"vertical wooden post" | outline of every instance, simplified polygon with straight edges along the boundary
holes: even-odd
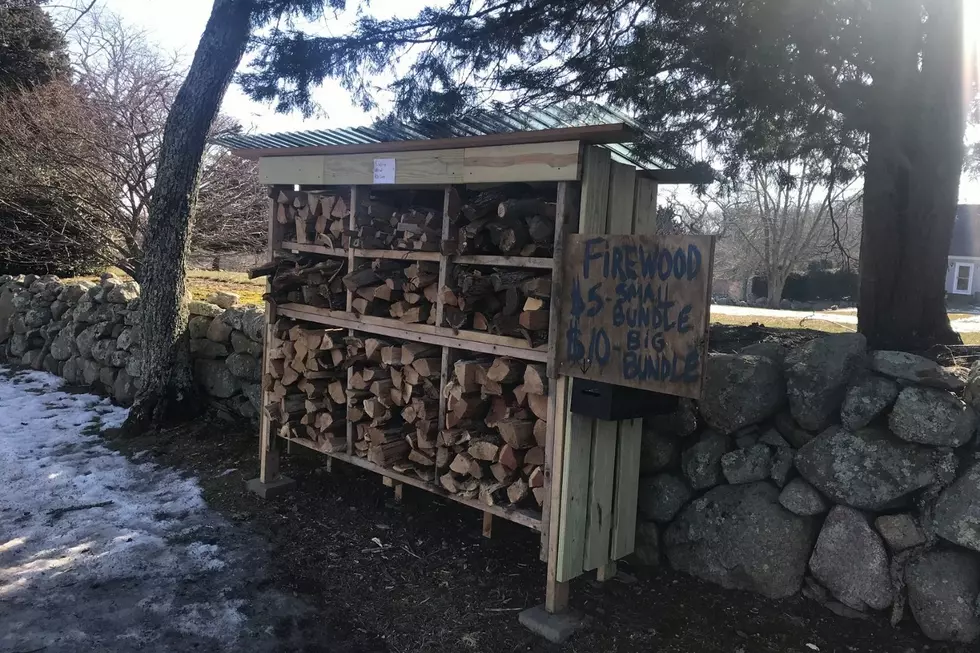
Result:
[[[356,228],[356,217],[358,202],[358,186],[351,186],[349,207],[350,213],[348,220],[348,229],[353,232]],[[354,426],[349,419],[345,419],[346,423],[346,453],[350,456],[354,456]],[[353,271],[355,264],[354,249],[349,242],[347,247],[348,253],[348,273]],[[347,290],[346,310],[349,314],[352,310],[353,293]],[[346,392],[350,393],[350,382],[354,371],[352,366],[347,366],[347,383]],[[351,329],[347,332],[350,337],[355,337],[355,331]],[[345,408],[345,417],[350,405],[348,398],[348,404]]]
[[[267,301],[265,307],[265,320],[262,365],[262,385],[260,415],[260,472],[259,481],[264,484],[278,479],[280,459],[275,433],[273,435],[271,422],[265,411],[265,406],[270,402],[269,391],[266,387],[265,382],[269,367],[269,352],[274,332],[274,326],[277,318],[275,304]],[[274,186],[270,191],[269,206],[269,221],[267,251],[270,261],[274,260],[282,241],[282,228],[277,219],[277,190]],[[266,292],[271,293],[271,283],[266,281]]]
[[[482,533],[483,537],[488,539],[492,538],[493,514],[488,512],[484,512],[483,514]]]

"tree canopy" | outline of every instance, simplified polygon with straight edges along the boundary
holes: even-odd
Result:
[[[63,35],[56,29],[47,13],[41,8],[39,0],[0,0],[0,95],[16,90],[28,89],[68,75],[68,62]]]

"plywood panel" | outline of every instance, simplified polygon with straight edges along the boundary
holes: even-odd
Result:
[[[632,234],[634,219],[634,211],[635,189],[637,179],[636,168],[630,165],[612,162],[610,178],[608,218],[606,233],[615,234]]]
[[[568,582],[583,573],[588,519],[588,506],[593,432],[595,421],[573,413],[568,421],[568,429],[565,435],[564,462],[562,474],[562,489],[559,519],[560,520],[555,579],[559,582]]]
[[[705,360],[714,238],[710,236],[615,236],[576,234],[567,239],[563,271],[569,306],[563,313],[559,332],[558,369],[562,374],[691,398],[700,398]]]
[[[464,175],[467,183],[558,181],[569,181],[578,179],[580,145],[578,141],[472,148],[465,149]]]
[[[657,218],[658,184],[650,179],[641,177],[636,180],[635,197],[635,227],[632,233],[641,234],[655,234],[657,230]]]
[[[463,149],[412,152],[342,155],[323,157],[323,178],[325,184],[347,184],[374,185],[374,167],[375,159],[395,159],[395,185],[448,184],[463,182]]]
[[[600,420],[590,420],[593,424],[593,435],[589,489],[587,530],[585,551],[584,570],[593,570],[608,563],[610,559],[610,545],[614,514],[613,506],[617,451],[617,439],[618,423]]]
[[[617,560],[632,553],[635,548],[635,535],[642,438],[642,419],[618,422],[614,501],[613,518],[610,552],[610,559]]]
[[[274,185],[324,185],[324,156],[287,156],[285,157],[267,157],[259,159],[259,176],[261,184]]]

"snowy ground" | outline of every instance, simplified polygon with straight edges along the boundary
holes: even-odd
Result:
[[[755,316],[761,317],[782,318],[800,321],[811,319],[826,321],[840,324],[857,325],[858,320],[856,312],[842,311],[798,311],[761,308],[745,306],[717,305],[713,304],[710,309],[712,315]],[[954,330],[961,333],[971,333],[980,332],[980,316],[953,320],[951,324]]]
[[[150,463],[133,462],[101,445],[99,429],[120,425],[127,412],[94,395],[61,392],[61,380],[41,372],[14,372],[0,366],[0,652],[151,651],[274,651],[283,648],[283,622],[292,623],[305,607],[274,592],[255,589],[262,580],[266,551],[253,535],[220,519],[208,510],[196,481]]]

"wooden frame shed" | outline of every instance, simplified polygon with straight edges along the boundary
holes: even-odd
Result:
[[[447,300],[441,291],[434,302],[434,324],[416,323],[353,311],[357,297],[348,287],[345,310],[294,301],[267,303],[266,351],[263,362],[263,406],[276,402],[270,376],[277,321],[286,317],[298,323],[343,330],[352,337],[377,337],[438,347],[441,364],[438,377],[438,429],[446,428],[448,384],[453,383],[454,363],[471,355],[493,355],[537,365],[547,372],[543,475],[540,510],[502,505],[448,492],[437,483],[372,462],[356,452],[354,427],[347,421],[345,445],[326,447],[314,440],[285,434],[289,445],[307,446],[328,456],[377,473],[400,495],[402,485],[409,485],[483,511],[486,535],[494,517],[509,520],[541,533],[540,556],[548,565],[546,607],[549,613],[562,612],[568,605],[568,582],[586,571],[595,571],[600,581],[615,575],[616,561],[633,552],[642,421],[605,422],[569,413],[569,379],[556,373],[557,331],[565,294],[560,273],[566,234],[655,234],[657,229],[658,177],[673,183],[698,182],[681,171],[646,170],[620,160],[607,146],[634,141],[638,134],[632,126],[621,123],[435,139],[323,144],[324,139],[241,138],[231,143],[238,155],[259,160],[261,182],[270,188],[269,260],[301,254],[318,259],[345,261],[348,273],[369,260],[436,265],[440,292],[459,266],[491,266],[497,269],[552,272],[545,341],[446,326]],[[470,192],[510,183],[530,185],[554,205],[554,233],[549,256],[458,254],[445,245],[458,239],[450,215],[460,191]],[[415,250],[351,246],[363,202],[376,191],[414,190],[442,193],[440,247]],[[341,194],[348,210],[343,217],[347,230],[342,241],[326,243],[286,235],[292,219],[282,219],[297,193]],[[261,483],[278,479],[282,432],[267,410],[261,417]],[[309,215],[302,198],[294,203]]]

